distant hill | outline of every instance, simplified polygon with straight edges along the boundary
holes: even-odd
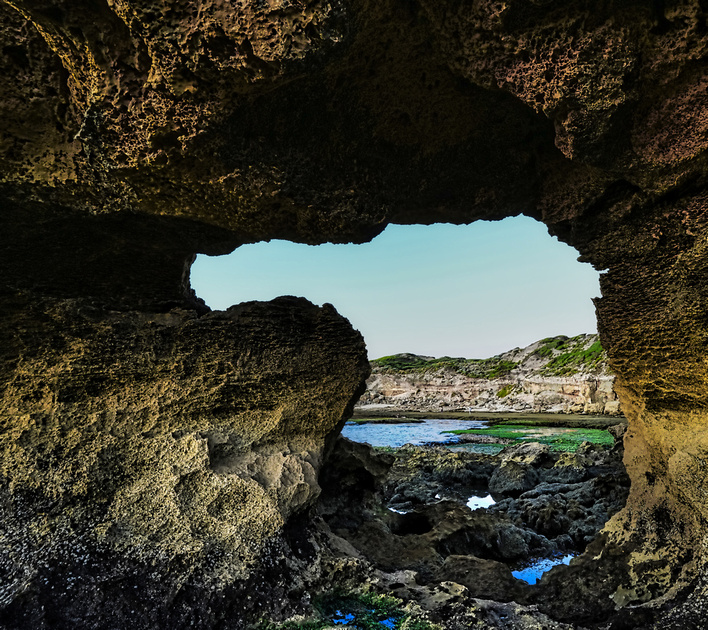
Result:
[[[517,348],[488,359],[474,359],[447,357],[436,358],[407,353],[384,357],[371,361],[372,374],[368,381],[368,389],[358,406],[369,407],[376,405],[423,411],[462,409],[494,411],[576,412],[619,414],[619,404],[613,390],[613,377],[608,368],[606,356],[597,335],[586,334],[573,337],[561,336],[543,339],[523,348]]]

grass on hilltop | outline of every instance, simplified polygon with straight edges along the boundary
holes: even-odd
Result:
[[[520,363],[506,360],[498,356],[485,359],[470,359],[450,357],[428,358],[412,354],[398,354],[384,357],[371,361],[372,367],[382,372],[409,373],[421,374],[434,371],[451,371],[475,378],[495,379],[509,375]],[[600,370],[606,362],[606,356],[599,340],[586,347],[587,335],[579,335],[572,338],[562,335],[541,340],[539,347],[534,350],[533,355],[549,360],[541,370],[542,374],[548,376],[570,376],[580,371],[591,372]]]
[[[591,372],[599,370],[606,361],[606,356],[599,340],[595,342],[588,347],[584,347],[585,335],[581,335],[571,338],[561,336],[542,340],[542,345],[534,351],[535,355],[545,358],[551,358],[542,370],[543,374],[549,376],[570,376],[580,371]]]
[[[494,357],[487,359],[472,359],[445,357],[433,359],[427,359],[413,355],[394,355],[384,357],[371,361],[371,366],[385,372],[412,373],[424,373],[433,371],[446,370],[461,373],[472,377],[492,379],[498,378],[508,375],[518,364],[514,362],[503,360],[498,357]]]

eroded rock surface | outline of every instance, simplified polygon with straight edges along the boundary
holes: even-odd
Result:
[[[178,622],[180,613],[167,605],[170,597],[180,599],[186,590],[222,593],[262,572],[263,564],[291,554],[280,540],[287,521],[313,504],[320,491],[317,479],[327,442],[350,412],[368,370],[363,340],[329,304],[319,308],[300,298],[280,298],[268,303],[246,303],[225,311],[201,315],[182,308],[163,313],[111,312],[87,301],[49,300],[20,304],[25,295],[6,300],[3,321],[13,333],[2,351],[5,386],[0,406],[2,422],[2,568],[0,615],[18,627],[79,623],[93,628],[91,619],[112,614],[120,620],[126,606],[139,606],[148,616],[137,624]],[[209,617],[204,604],[195,604],[193,615]],[[236,604],[229,600],[220,615]],[[240,614],[247,619],[248,604]]]
[[[358,403],[358,409],[365,413],[379,410],[383,414],[388,412],[469,410],[491,412],[522,412],[581,413],[619,415],[621,407],[613,390],[614,377],[608,370],[606,355],[602,349],[597,335],[580,335],[572,338],[562,336],[541,340],[523,348],[517,348],[484,360],[443,357],[438,359],[405,353],[372,360],[372,373],[367,382],[367,390]]]
[[[598,570],[595,595],[634,616],[687,599],[669,615],[674,626],[697,615],[704,590],[696,580],[706,570],[706,146],[708,142],[705,4],[696,0],[656,2],[367,0],[246,3],[9,1],[0,3],[0,263],[3,296],[3,480],[8,522],[33,523],[23,529],[29,550],[41,540],[54,503],[37,499],[46,483],[48,496],[69,497],[68,521],[88,528],[90,484],[81,484],[114,463],[129,479],[112,486],[113,473],[105,480],[118,493],[130,518],[118,541],[150,534],[152,511],[128,508],[134,496],[126,489],[155,486],[157,495],[184,471],[207,466],[203,438],[149,437],[163,423],[163,406],[175,403],[173,387],[142,403],[106,366],[115,352],[163,367],[170,384],[177,370],[193,375],[178,382],[192,436],[213,431],[212,447],[223,469],[206,472],[206,487],[233,470],[252,470],[275,532],[289,512],[279,508],[291,501],[304,506],[316,492],[296,439],[283,455],[263,444],[234,458],[232,449],[250,440],[224,436],[222,407],[200,404],[219,389],[184,366],[164,360],[143,339],[163,327],[175,307],[198,315],[207,311],[189,291],[188,268],[196,253],[226,253],[241,243],[278,237],[312,243],[369,240],[389,223],[467,222],[525,213],[545,222],[551,231],[602,271],[602,297],[596,303],[603,346],[628,423],[626,467],[633,483],[626,509],[608,523],[598,557],[627,567],[626,580],[606,593]],[[322,378],[336,392],[336,420],[305,409],[327,403],[304,390],[291,401],[321,439],[334,429],[356,388],[345,362],[333,361]],[[15,544],[8,592],[34,600],[23,576],[35,571],[34,554]],[[275,404],[258,378],[232,390],[228,410]],[[205,329],[221,332],[189,348],[195,365],[206,360],[229,326],[217,318]],[[302,333],[295,327],[273,338],[269,351],[290,347]],[[151,545],[185,526],[167,519]],[[70,616],[71,602],[46,593],[56,611]],[[358,340],[331,348],[331,357],[360,346]],[[210,522],[201,504],[192,506],[195,522]],[[245,334],[239,356],[261,343]],[[127,407],[112,420],[104,400]],[[591,616],[593,589],[578,590]],[[38,488],[35,498],[21,499],[21,487]],[[337,342],[328,328],[317,343]],[[116,556],[129,563],[134,546]],[[241,511],[226,500],[218,511]]]
[[[441,447],[405,447],[392,454],[368,451],[366,446],[340,438],[324,471],[325,487],[317,509],[335,535],[346,540],[356,552],[355,556],[365,559],[385,575],[375,584],[398,597],[424,604],[434,617],[448,621],[452,613],[446,602],[433,599],[430,593],[452,583],[464,588],[464,599],[472,612],[478,599],[539,605],[541,612],[575,625],[605,621],[613,614],[613,601],[608,597],[599,605],[587,592],[592,586],[562,589],[569,570],[579,585],[592,585],[593,573],[603,574],[602,594],[607,595],[628,577],[629,568],[618,553],[612,562],[599,559],[593,551],[604,545],[604,538],[596,539],[606,521],[624,507],[629,485],[621,460],[621,443],[609,450],[586,444],[574,454],[553,453],[544,445],[530,443],[509,447],[496,456],[451,451]],[[511,571],[538,559],[583,553],[590,544],[590,550],[567,567],[556,569],[533,588],[513,576]],[[496,490],[494,481],[510,462],[528,472],[529,488]],[[498,502],[488,508],[470,510],[466,502],[473,493],[483,495],[491,491]],[[583,592],[584,606],[574,605],[579,591]],[[565,483],[558,482],[559,475],[568,478]]]

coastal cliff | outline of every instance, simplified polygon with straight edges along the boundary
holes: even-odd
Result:
[[[620,413],[619,402],[612,388],[615,379],[607,367],[607,358],[596,335],[579,335],[575,337],[551,337],[522,348],[517,348],[488,359],[459,359],[444,357],[438,359],[411,354],[399,354],[371,361],[371,375],[366,382],[367,390],[359,400],[358,409],[369,412],[382,407],[413,411],[473,411],[559,413],[582,413],[616,415]]]
[[[381,407],[413,411],[460,411],[582,413],[616,415],[620,413],[619,401],[613,390],[614,377],[609,371],[605,354],[596,335],[581,335],[572,338],[562,337],[547,338],[523,348],[517,348],[486,360],[471,360],[446,357],[437,359],[410,354],[400,354],[371,361],[372,373],[367,382],[367,390],[359,400],[358,409],[368,412]]]

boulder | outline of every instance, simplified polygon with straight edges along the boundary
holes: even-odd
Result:
[[[61,613],[87,619],[104,614],[125,620],[123,606],[146,607],[163,624],[178,623],[179,606],[160,614],[157,608],[170,591],[179,592],[188,580],[192,594],[202,593],[205,607],[213,595],[237,589],[275,562],[288,546],[279,543],[289,522],[313,505],[321,490],[317,480],[326,449],[351,410],[369,370],[362,338],[331,306],[317,307],[303,299],[288,297],[266,303],[250,302],[223,312],[202,313],[179,308],[163,313],[106,310],[86,300],[33,302],[26,310],[5,308],[4,318],[14,322],[4,351],[22,347],[21,357],[1,363],[7,383],[0,400],[4,430],[0,435],[1,563],[13,577],[3,581],[0,617],[21,620],[26,609],[39,611],[61,591],[74,602]]]
[[[500,456],[501,462],[512,461],[528,466],[536,467],[536,468],[553,464],[554,458],[550,446],[536,442],[525,441],[515,445],[505,447]]]
[[[533,488],[539,482],[539,474],[533,467],[519,462],[512,459],[508,459],[500,464],[495,470],[489,482],[489,488],[493,495],[510,496],[518,496],[524,492]]]

